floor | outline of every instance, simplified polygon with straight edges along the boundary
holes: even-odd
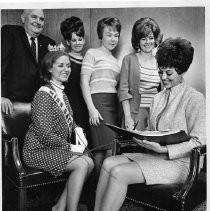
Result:
[[[52,188],[48,190],[44,189],[46,188],[40,189],[40,187],[37,191],[36,195],[35,192],[36,191],[28,192],[30,202],[28,203],[28,207],[32,207],[27,209],[27,211],[38,211],[36,210],[43,211],[51,211],[52,204],[48,206],[42,206],[47,202],[54,201],[56,195],[52,193],[58,193],[60,196],[59,192],[63,191],[63,187],[53,186],[52,187]],[[7,205],[5,209],[2,209],[2,211],[17,211],[17,199],[18,194],[16,190],[12,189],[11,188],[6,198],[6,205]],[[79,204],[78,211],[91,211],[93,210],[88,210],[86,205],[85,204],[91,200],[94,200],[94,196],[90,195],[90,190],[83,190],[84,194],[81,198],[82,202]],[[120,211],[143,211],[143,209],[142,209],[132,202],[126,200],[123,205]],[[87,198],[87,196],[91,196]],[[53,201],[52,199],[51,197],[53,197]]]
[[[144,209],[138,206],[131,202],[125,201],[122,207],[119,211],[144,211]],[[85,205],[80,205],[79,209],[77,210],[80,211],[88,211]]]
[[[55,199],[59,196],[63,189],[63,188],[59,183],[59,187],[58,185],[50,186],[51,188],[47,190],[46,191],[46,187],[37,189],[35,193],[34,189],[32,192],[28,192],[30,200],[30,205],[29,203],[28,207],[34,207],[27,210],[28,211],[38,211],[36,210],[43,211],[51,211],[52,203],[48,206],[44,206],[42,205],[47,203],[45,202],[55,201]],[[7,207],[6,209],[2,209],[2,211],[17,211],[17,191],[16,191],[8,186],[9,193],[7,193],[7,196],[3,195],[6,199],[6,203]],[[81,203],[79,204],[78,211],[92,211],[94,211],[90,209],[88,210],[86,204],[90,201],[94,201],[95,196],[89,193],[91,192],[95,192],[90,190],[90,186],[87,186],[87,188],[83,190],[83,194],[81,197]],[[123,205],[119,211],[145,211],[144,209],[138,206],[132,202],[127,200],[126,199]],[[206,203],[203,203],[202,206],[196,208],[194,211],[206,211]]]
[[[121,209],[119,210],[122,211],[144,211],[144,209],[135,205],[135,204],[131,202],[127,202],[127,200],[123,205]],[[27,210],[29,211],[33,211],[37,210],[42,211],[51,211],[51,208],[49,207],[36,207],[38,208],[34,208]],[[93,210],[88,210],[86,205],[82,204],[80,204],[78,208],[78,211],[91,211]],[[12,208],[11,206],[5,210],[2,211],[15,211],[18,209],[16,208]]]

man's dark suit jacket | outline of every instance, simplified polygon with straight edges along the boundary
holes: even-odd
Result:
[[[24,29],[22,26],[12,25],[4,25],[1,30],[1,92],[1,96],[8,98],[12,101],[28,102],[32,101],[35,93],[38,89],[40,85],[40,63],[44,56],[48,51],[48,44],[55,45],[55,41],[46,36],[40,34],[38,37],[38,64],[36,61],[32,53],[28,39]]]

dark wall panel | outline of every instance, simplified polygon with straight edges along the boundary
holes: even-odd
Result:
[[[60,32],[60,23],[67,18],[73,16],[77,16],[81,18],[83,20],[86,33],[86,44],[84,49],[84,53],[90,46],[90,9],[46,9],[45,12],[45,26],[43,31],[44,32],[42,33],[47,35],[56,41],[57,44],[61,42],[65,43],[64,42],[63,38]],[[2,15],[1,13],[2,18],[1,25],[8,24],[21,25],[22,23],[20,18],[22,10],[2,10]]]

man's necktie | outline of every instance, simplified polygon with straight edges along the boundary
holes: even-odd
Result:
[[[158,130],[159,123],[160,119],[168,104],[170,95],[170,89],[166,89],[165,102],[165,103],[161,111],[158,115],[156,121],[156,130]]]
[[[33,37],[29,38],[31,39],[31,49],[34,57],[36,60],[36,47],[35,38]]]

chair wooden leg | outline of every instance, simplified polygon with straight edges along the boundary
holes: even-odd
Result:
[[[27,202],[26,190],[27,192],[26,188],[20,188],[19,191],[18,195],[19,194],[18,206],[18,210],[21,211],[27,211],[26,200]]]

